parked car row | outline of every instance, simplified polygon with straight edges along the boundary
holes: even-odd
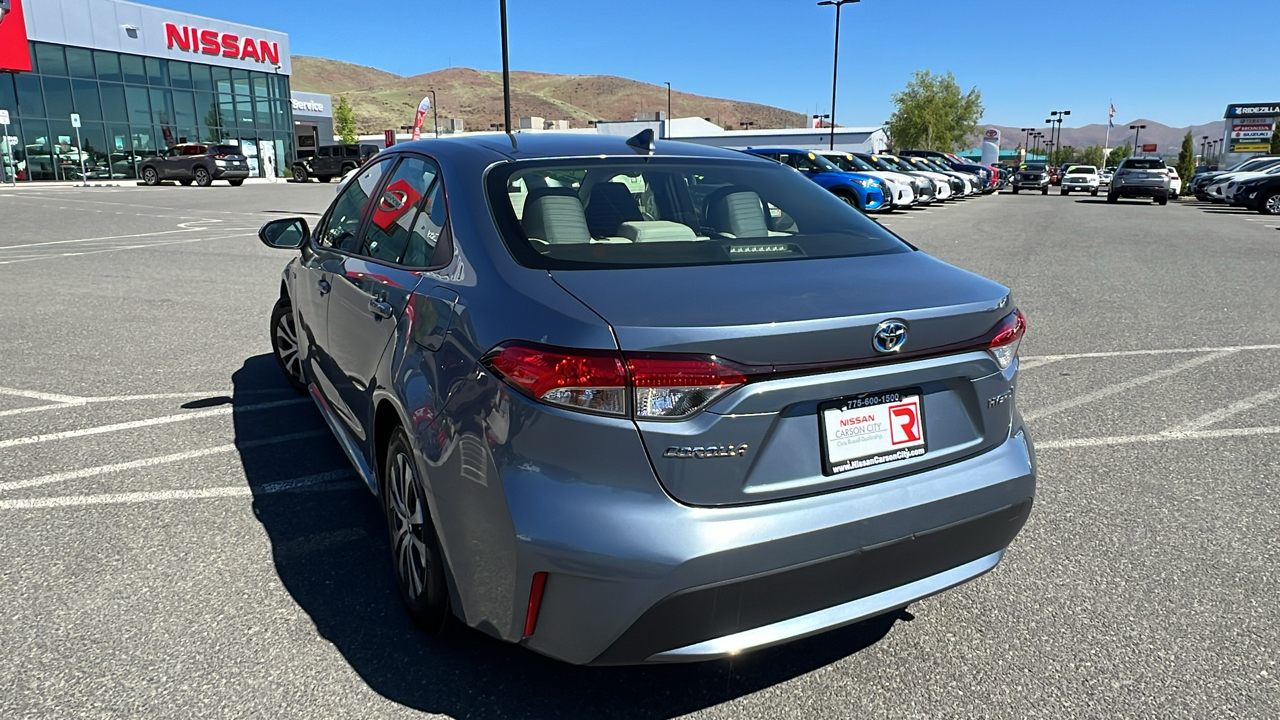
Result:
[[[1068,195],[1074,192],[1086,192],[1097,197],[1105,187],[1107,203],[1130,198],[1148,198],[1164,206],[1171,199],[1176,199],[1181,191],[1182,182],[1175,169],[1167,166],[1161,158],[1131,157],[1122,161],[1118,167],[1107,167],[1100,172],[1096,166],[1076,163],[1065,163],[1060,167],[1050,167],[1043,163],[1026,163],[1020,167],[1011,184],[1013,195],[1027,189],[1047,196],[1056,176],[1061,195]]]
[[[1193,176],[1187,189],[1199,200],[1226,204],[1237,207],[1244,207],[1268,215],[1280,215],[1280,155],[1264,155],[1247,159],[1223,171],[1203,172]]]
[[[748,148],[747,153],[771,159],[794,168],[834,194],[847,204],[863,212],[883,212],[993,192],[1001,187],[1000,176],[994,168],[969,165],[958,159],[951,160],[949,155],[932,151],[903,151],[899,154],[822,151],[793,148]]]

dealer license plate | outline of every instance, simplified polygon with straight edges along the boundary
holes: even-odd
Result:
[[[919,387],[854,396],[828,402],[819,405],[821,442],[824,475],[832,475],[920,457],[927,453],[922,393]]]

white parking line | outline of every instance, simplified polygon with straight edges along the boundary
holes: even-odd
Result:
[[[1094,358],[1106,358],[1155,355],[1205,353],[1248,351],[1280,350],[1280,344],[1262,344],[1256,345],[1184,348],[1093,352],[1023,357],[1021,361],[1021,369],[1030,369],[1062,360]]]
[[[141,401],[219,397],[226,397],[232,394],[272,394],[293,393],[292,389],[272,390],[199,392],[163,393],[111,396],[81,397],[35,393],[47,396],[35,399],[48,399],[56,404],[33,406],[0,411],[0,417],[63,409],[71,407],[82,407],[89,404]],[[34,395],[21,395],[30,392],[0,388],[0,394],[8,394],[32,397]],[[53,398],[67,398],[61,401]]]
[[[1280,426],[1222,429],[1216,430],[1168,431],[1151,434],[1124,436],[1111,436],[1091,438],[1081,438],[1035,442],[1035,450],[1093,447],[1142,443],[1150,443],[1235,437],[1244,437],[1280,434]]]
[[[84,398],[66,395],[25,390],[12,388],[0,387],[0,395],[8,395],[27,398],[41,400],[48,402],[67,404],[72,404],[81,402]]]
[[[295,398],[293,399],[256,404],[239,407],[221,407],[191,412],[67,431],[9,439],[0,441],[0,449],[18,446],[132,429],[157,425],[173,423],[236,413],[251,412],[311,402],[310,398]]]
[[[1250,410],[1280,397],[1280,387],[1238,401],[1226,407],[1187,421],[1172,428],[1165,432],[1182,432],[1195,431],[1216,423],[1235,415]]]
[[[252,236],[257,234],[247,232],[215,237],[201,237],[143,244],[110,247],[105,249],[77,252],[59,253],[55,254],[24,257],[10,260],[0,260],[0,265],[6,265],[34,261],[86,255],[137,249],[160,247],[169,245],[190,243]]]
[[[1026,413],[1024,417],[1029,421],[1102,399],[1140,386],[1214,361],[1232,354],[1237,350],[1227,350],[1197,357],[1187,361],[1137,378],[1107,386],[1095,391],[1037,410]]]
[[[125,470],[129,470],[194,459],[240,450],[245,450],[326,435],[328,431],[318,430],[253,440],[238,444],[233,443],[212,447],[131,461],[56,473],[23,480],[0,482],[0,492],[39,486],[101,475]]]
[[[354,471],[346,469],[333,471],[265,484],[255,489],[245,485],[228,486],[198,489],[46,497],[0,500],[0,510],[32,509],[119,504],[132,504],[163,501],[258,496],[293,491],[305,491],[314,492],[348,490],[365,487],[358,482],[337,482],[354,476]]]
[[[202,230],[207,230],[211,228],[183,228],[183,229],[115,236],[62,240],[57,240],[34,243],[29,243],[16,245],[0,246],[0,252],[23,248],[44,247],[54,245],[103,241],[140,238],[191,232]]]

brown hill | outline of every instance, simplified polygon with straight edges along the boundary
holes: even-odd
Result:
[[[1110,132],[1110,146],[1114,148],[1127,142],[1132,144],[1135,132],[1129,129],[1130,125],[1146,125],[1139,137],[1140,144],[1153,143],[1157,145],[1157,154],[1164,156],[1176,155],[1180,150],[1182,141],[1188,129],[1192,131],[1196,153],[1200,150],[1201,137],[1208,135],[1211,140],[1223,138],[1224,121],[1220,120],[1188,127],[1175,128],[1148,119],[1138,119],[1122,123],[1117,122]],[[1064,126],[1061,130],[1061,143],[1080,149],[1093,145],[1102,145],[1107,139],[1107,126],[1103,124],[1093,124],[1075,128]],[[981,128],[998,127],[1002,132],[1002,147],[1008,149],[1020,148],[1026,135],[1017,128],[983,124]]]
[[[416,106],[429,89],[435,89],[440,119],[462,117],[466,130],[486,130],[503,121],[502,74],[463,68],[452,68],[405,78],[371,68],[320,58],[294,55],[292,85],[295,90],[335,95],[345,95],[354,108],[360,133],[374,133],[412,123]],[[537,116],[549,120],[570,120],[570,127],[585,127],[589,120],[631,120],[637,112],[666,111],[667,88],[614,76],[581,76],[523,72],[511,72],[513,123],[526,116]],[[758,104],[672,92],[672,112],[675,117],[705,117],[725,127],[738,128],[742,122],[752,122],[760,128],[804,127],[806,115]]]

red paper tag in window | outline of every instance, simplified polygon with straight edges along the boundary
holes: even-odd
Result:
[[[421,198],[421,194],[404,178],[393,183],[384,190],[373,214],[372,221],[376,226],[385,232],[389,232],[391,226],[404,215],[415,207],[417,203]]]

